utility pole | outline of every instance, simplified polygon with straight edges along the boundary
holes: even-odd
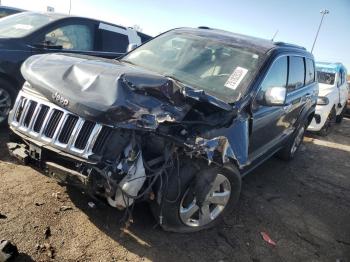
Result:
[[[321,19],[316,35],[312,46],[311,53],[312,53],[316,42],[320,31],[320,29],[322,25],[324,17],[327,14],[329,14],[329,10],[325,9],[323,10],[320,11],[320,12],[322,15]]]
[[[71,14],[72,0],[69,0],[69,16]],[[0,1],[1,1],[2,0],[0,0]]]

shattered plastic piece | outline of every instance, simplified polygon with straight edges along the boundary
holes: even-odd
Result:
[[[266,232],[260,232],[261,235],[264,241],[265,241],[271,245],[274,246],[276,246],[276,242],[272,240]]]
[[[95,203],[91,202],[88,202],[88,206],[93,209],[94,208],[96,207]]]
[[[18,251],[17,247],[10,242],[6,240],[1,240],[0,245],[0,262],[4,262],[10,260],[8,259],[13,259],[18,255]]]

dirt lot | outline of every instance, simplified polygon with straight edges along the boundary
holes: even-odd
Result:
[[[342,125],[336,127],[332,135],[325,139],[315,136],[306,138],[304,145],[294,161],[287,163],[272,159],[245,178],[240,204],[224,222],[221,227],[193,234],[177,234],[164,232],[157,227],[147,206],[143,204],[137,206],[134,215],[134,222],[124,236],[121,234],[119,221],[123,214],[109,207],[89,208],[88,203],[91,199],[74,188],[60,186],[53,180],[42,175],[31,168],[19,165],[8,156],[5,146],[7,130],[0,131],[0,213],[7,217],[0,220],[0,238],[9,239],[17,245],[21,253],[18,261],[50,261],[46,249],[37,245],[50,244],[55,261],[224,261],[350,261],[350,120],[346,119]],[[264,242],[260,235],[262,231],[267,232],[276,243],[275,247]],[[44,232],[48,226],[51,231],[46,240]],[[60,210],[63,206],[69,210]]]

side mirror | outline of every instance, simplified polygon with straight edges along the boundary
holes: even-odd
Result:
[[[285,87],[271,87],[267,89],[264,94],[264,105],[269,106],[283,106],[285,103],[286,99],[287,91]]]
[[[129,52],[135,49],[135,47],[136,49],[138,45],[135,43],[130,43],[127,48],[127,52]]]

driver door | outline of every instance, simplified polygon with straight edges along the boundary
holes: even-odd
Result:
[[[253,118],[252,125],[252,129],[249,146],[249,157],[250,161],[253,161],[265,153],[275,145],[282,139],[283,135],[290,124],[287,120],[287,117],[289,108],[284,106],[267,106],[259,104],[257,100],[264,96],[266,89],[273,87],[283,87],[287,88],[288,64],[288,56],[283,56],[277,58],[271,65],[264,79],[260,85],[257,95],[252,105],[252,112]]]

